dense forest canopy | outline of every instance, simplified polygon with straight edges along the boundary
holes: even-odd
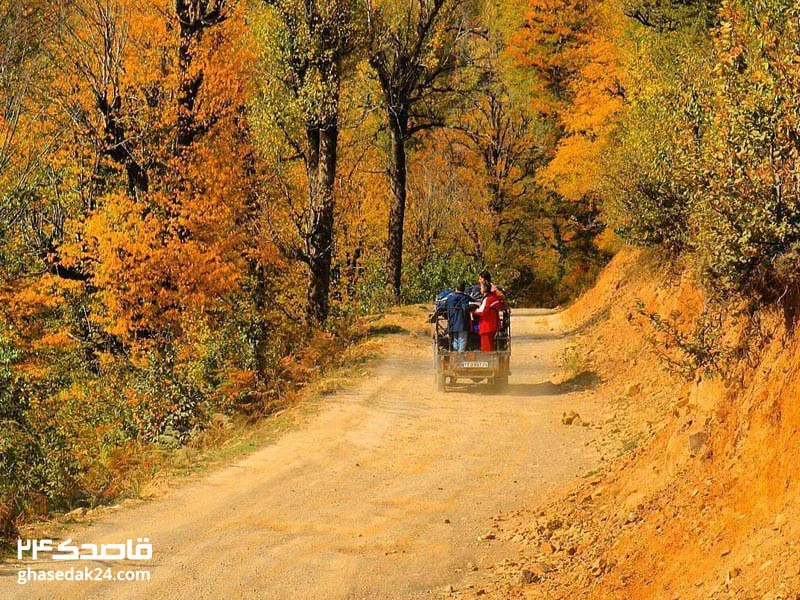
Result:
[[[429,301],[439,292],[487,267],[517,304],[558,305],[583,290],[621,242],[653,246],[667,257],[690,256],[711,290],[767,302],[797,295],[800,213],[797,190],[800,12],[794,2],[726,0],[109,0],[0,0],[0,419],[0,521],[7,530],[24,514],[115,496],[114,474],[128,467],[121,457],[139,444],[181,445],[194,438],[215,411],[264,414],[285,391],[308,380],[353,339],[355,319],[397,303]]]

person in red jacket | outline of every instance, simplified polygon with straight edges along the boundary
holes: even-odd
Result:
[[[478,331],[481,343],[481,351],[488,352],[494,351],[495,347],[495,337],[500,325],[500,311],[503,306],[503,301],[496,291],[492,289],[491,283],[485,282],[480,286],[484,297],[478,308],[473,311],[473,314],[478,317]]]
[[[502,310],[508,307],[505,295],[502,289],[498,286],[492,282],[492,278],[490,272],[485,270],[479,274],[478,279],[478,284],[481,286],[488,284],[493,292],[497,294],[502,304]]]

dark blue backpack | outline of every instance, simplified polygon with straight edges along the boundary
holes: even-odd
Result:
[[[437,310],[441,309],[445,307],[445,303],[448,297],[452,292],[452,290],[446,290],[439,293],[435,300],[435,309]]]

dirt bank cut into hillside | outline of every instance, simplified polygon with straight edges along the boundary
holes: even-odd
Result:
[[[597,400],[614,413],[603,435],[628,434],[618,458],[594,477],[583,481],[558,502],[504,516],[503,536],[517,541],[513,561],[496,565],[481,587],[486,598],[755,598],[784,599],[800,597],[800,502],[797,495],[800,482],[800,415],[798,339],[784,328],[782,316],[765,311],[759,315],[759,344],[746,360],[728,361],[728,378],[697,376],[689,380],[667,371],[645,338],[653,331],[638,307],[667,316],[681,310],[677,327],[689,332],[705,302],[690,274],[665,274],[656,259],[630,249],[617,256],[591,291],[567,312],[566,318],[580,331],[578,354],[585,365],[591,365],[605,382],[595,392]],[[740,318],[729,317],[724,328],[729,338],[746,331]]]

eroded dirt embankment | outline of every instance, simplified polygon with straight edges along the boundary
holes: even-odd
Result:
[[[787,330],[781,314],[763,310],[755,319],[727,314],[715,343],[732,347],[745,336],[751,341],[749,354],[725,357],[726,377],[694,376],[687,378],[667,369],[647,338],[654,333],[653,324],[641,311],[673,317],[676,330],[691,340],[705,301],[689,271],[667,273],[652,256],[626,249],[613,260],[594,288],[566,312],[565,318],[579,331],[578,355],[582,368],[596,373],[604,382],[594,393],[612,414],[602,433],[607,444],[617,442],[620,452],[607,468],[578,484],[566,498],[538,509],[508,515],[501,535],[517,540],[519,556],[512,567],[499,565],[478,589],[497,598],[797,598],[800,591],[800,503],[798,499],[800,439],[800,381],[797,336]],[[668,353],[680,361],[680,353]]]

